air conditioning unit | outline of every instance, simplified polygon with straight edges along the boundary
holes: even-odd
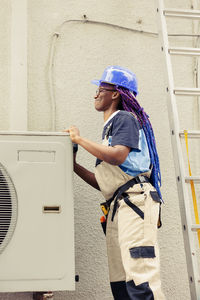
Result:
[[[72,183],[73,169],[73,163],[72,146],[71,141],[68,135],[64,133],[49,133],[27,132],[24,133],[0,132],[0,292],[31,291],[37,291],[74,290],[75,286],[74,243],[74,217]]]

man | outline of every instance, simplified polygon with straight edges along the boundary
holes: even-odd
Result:
[[[137,83],[135,75],[127,69],[117,66],[111,66],[106,68],[100,80],[92,82],[99,86],[95,97],[95,109],[104,115],[103,143],[100,145],[81,136],[79,130],[74,125],[68,129],[72,142],[82,147],[97,158],[95,173],[90,172],[74,161],[74,170],[82,179],[95,188],[101,191],[106,200],[104,207],[106,211],[106,236],[109,272],[112,292],[115,300],[161,300],[165,299],[161,289],[159,270],[159,252],[157,244],[157,226],[159,218],[159,210],[161,202],[159,161],[156,149],[154,134],[147,115],[136,100],[137,91]]]

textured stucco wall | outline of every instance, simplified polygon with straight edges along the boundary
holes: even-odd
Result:
[[[161,271],[163,288],[168,300],[190,300],[182,235],[177,192],[168,120],[163,69],[163,64],[158,37],[153,35],[143,34],[109,25],[74,22],[68,20],[83,20],[85,14],[89,20],[110,23],[129,28],[157,33],[156,10],[156,4],[152,1],[138,0],[134,1],[96,0],[28,0],[28,114],[29,130],[51,131],[51,109],[49,87],[49,69],[50,51],[53,40],[53,35],[59,27],[59,37],[55,40],[52,72],[53,82],[53,88],[56,104],[56,130],[60,131],[72,124],[76,124],[80,129],[81,135],[100,143],[103,120],[102,114],[95,111],[93,105],[93,96],[97,87],[90,84],[91,80],[99,77],[107,65],[118,64],[129,68],[137,74],[139,85],[139,94],[138,99],[150,116],[152,124],[154,128],[161,165],[163,186],[162,191],[165,202],[162,209],[163,213],[163,226],[159,233],[159,239],[161,254]],[[99,204],[102,200],[102,196],[74,175],[76,272],[80,277],[80,282],[76,284],[76,292],[55,292],[54,299],[62,300],[67,299],[96,300],[112,298],[109,288],[105,241],[99,222],[101,214]],[[2,122],[0,126],[1,130],[8,128],[9,95],[9,55],[10,1],[1,0],[0,21],[1,52],[0,57],[2,67],[0,71],[1,81],[0,95],[1,107],[0,114]],[[176,77],[177,85],[194,86],[193,66],[195,61],[183,58],[174,61],[179,70]],[[197,100],[191,101],[184,99],[185,105],[180,104],[182,126],[186,124],[190,128],[199,123],[197,106]],[[80,148],[77,160],[90,170],[94,168],[95,159]],[[179,33],[194,31],[192,25],[174,21],[175,25],[170,23],[169,30],[174,33],[176,28]],[[0,294],[0,299],[25,300],[31,299],[31,293],[15,293],[11,294]],[[192,2],[188,0],[166,1],[166,6],[170,7],[189,8]],[[192,39],[185,38],[185,46],[191,46]],[[180,39],[175,40],[181,45]]]

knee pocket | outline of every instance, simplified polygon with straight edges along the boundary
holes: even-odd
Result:
[[[154,246],[140,246],[138,247],[134,247],[129,249],[129,250],[131,257],[136,259],[139,258],[152,258],[156,257],[155,255],[155,251]]]

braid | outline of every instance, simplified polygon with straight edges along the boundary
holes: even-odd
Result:
[[[153,129],[149,120],[149,116],[145,113],[143,108],[141,107],[133,94],[128,90],[122,87],[116,87],[119,92],[121,96],[121,103],[124,110],[130,112],[134,113],[134,114],[139,122],[144,131],[146,138],[148,146],[150,157],[151,163],[153,167],[151,174],[151,178],[150,178],[153,185],[156,189],[161,199],[162,199],[160,188],[161,184],[161,174],[160,170],[158,153],[157,153],[155,137],[153,131]]]

